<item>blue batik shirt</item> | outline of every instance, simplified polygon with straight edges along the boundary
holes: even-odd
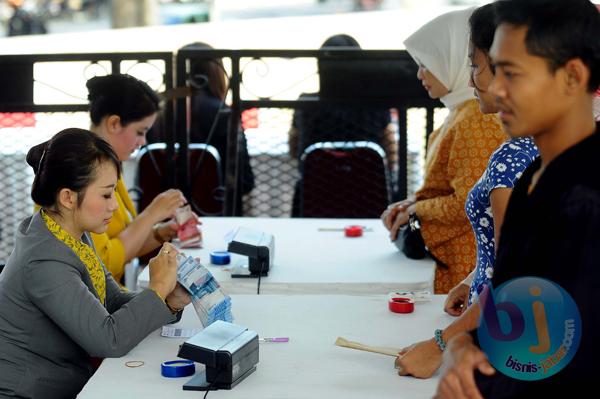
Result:
[[[538,150],[531,138],[514,138],[503,143],[491,156],[486,169],[481,177],[471,190],[467,198],[465,208],[473,229],[477,245],[477,260],[474,277],[469,291],[469,305],[477,300],[479,295],[490,280],[493,274],[495,259],[494,224],[490,198],[491,192],[497,188],[513,188],[523,172],[538,155]]]

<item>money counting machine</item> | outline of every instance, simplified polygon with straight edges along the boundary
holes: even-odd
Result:
[[[196,375],[183,386],[183,390],[190,390],[201,391],[223,389],[231,389],[254,371],[259,360],[259,345],[257,333],[241,326],[219,320],[204,329],[181,345],[178,353],[179,357],[194,361],[205,365],[206,371]]]
[[[237,229],[228,247],[229,252],[248,256],[249,259],[248,270],[244,273],[240,268],[232,270],[232,277],[252,277],[267,276],[270,266],[272,266],[274,254],[274,236],[266,233],[242,227]]]

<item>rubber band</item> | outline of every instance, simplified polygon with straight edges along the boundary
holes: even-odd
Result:
[[[129,361],[125,362],[125,366],[131,368],[135,368],[143,366],[146,363],[143,361],[135,360],[133,361]]]

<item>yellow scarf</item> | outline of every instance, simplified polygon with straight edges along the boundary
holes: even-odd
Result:
[[[59,240],[69,247],[79,258],[86,267],[91,278],[94,287],[99,297],[102,304],[105,304],[106,290],[106,278],[104,270],[98,258],[92,248],[80,240],[74,238],[42,210],[40,210],[41,216],[50,232]]]

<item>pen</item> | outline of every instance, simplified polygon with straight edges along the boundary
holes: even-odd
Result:
[[[272,343],[285,343],[289,342],[289,338],[287,337],[276,337],[272,338],[259,338],[259,342]]]

